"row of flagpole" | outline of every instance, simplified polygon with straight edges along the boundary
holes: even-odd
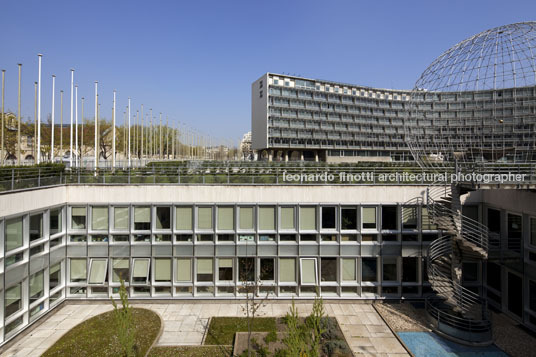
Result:
[[[141,156],[143,157],[144,145],[147,153],[152,157],[156,152],[159,145],[158,158],[163,159],[162,113],[159,113],[159,144],[157,146],[153,124],[153,112],[150,108],[150,126],[145,128],[143,108],[143,103],[141,109],[141,127],[139,119],[140,111],[136,110],[136,123],[134,127],[135,143],[135,152],[139,153],[141,144]],[[181,138],[187,142],[188,153],[184,157],[210,159],[214,154],[211,138],[210,141],[211,152],[207,153],[205,138],[200,136],[193,130],[185,134],[178,129],[173,135],[172,141],[173,153],[175,153],[175,143],[180,157],[181,149]],[[79,152],[78,141],[78,85],[75,85],[74,76],[75,69],[71,69],[70,92],[70,134],[69,165],[73,168],[73,152]],[[36,138],[36,163],[40,164],[42,160],[41,155],[41,96],[42,74],[42,54],[38,54],[38,79],[36,83],[36,121],[34,129]],[[99,163],[99,134],[98,130],[99,120],[99,103],[98,82],[95,80],[95,105],[94,116],[95,124],[94,157],[95,169]],[[22,64],[18,64],[18,94],[17,117],[18,128],[17,135],[17,160],[20,165],[21,157],[21,82]],[[51,146],[50,161],[54,161],[55,138],[54,134],[55,118],[55,82],[56,76],[52,74],[52,99],[51,122]],[[112,166],[116,167],[116,89],[113,93],[112,122]],[[3,166],[5,156],[4,117],[5,70],[2,70],[2,128],[0,149],[1,153],[1,163]],[[125,149],[128,161],[128,168],[132,163],[131,130],[131,100],[129,96],[127,109],[128,133],[128,144]],[[169,158],[169,120],[166,115],[166,157]],[[60,152],[63,147],[63,109],[61,109],[61,127]],[[82,139],[83,141],[84,99],[82,96]],[[81,166],[81,154],[74,162],[75,166]],[[63,107],[63,90],[60,90],[60,106]],[[144,144],[144,128],[146,132],[150,130],[148,139],[146,134]],[[75,147],[73,151],[73,134],[75,135]],[[179,138],[177,143],[176,136],[178,131]],[[142,139],[138,142],[138,135]]]

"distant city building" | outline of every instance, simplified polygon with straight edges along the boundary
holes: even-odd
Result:
[[[240,147],[242,154],[242,159],[246,160],[250,160],[254,159],[254,153],[252,149],[251,138],[251,131],[244,134],[241,142]]]

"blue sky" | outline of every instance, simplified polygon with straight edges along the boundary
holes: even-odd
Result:
[[[411,89],[419,76],[430,63],[445,50],[468,37],[486,29],[514,22],[536,20],[536,1],[364,1],[358,0],[308,1],[231,1],[46,1],[5,1],[1,3],[0,68],[6,70],[6,107],[16,111],[17,63],[23,63],[23,117],[33,117],[33,84],[37,79],[37,53],[43,53],[42,117],[46,118],[51,108],[51,75],[56,74],[57,103],[56,110],[59,114],[59,90],[64,89],[64,119],[68,120],[70,68],[75,68],[75,81],[79,86],[79,97],[86,97],[86,116],[93,116],[93,82],[99,80],[101,115],[111,119],[112,89],[118,90],[118,120],[120,124],[128,96],[132,98],[132,114],[143,102],[145,110],[152,108],[154,116],[161,112],[169,117],[171,122],[180,122],[210,135],[238,140],[250,127],[250,84],[265,72],[283,72],[311,77],[384,88]]]

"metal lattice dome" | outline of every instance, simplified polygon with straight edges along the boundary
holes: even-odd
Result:
[[[416,83],[411,95],[408,117],[405,124],[407,142],[414,157],[421,166],[435,166],[456,161],[460,165],[471,165],[477,163],[519,163],[536,162],[536,22],[524,22],[494,28],[475,35],[447,50],[425,70]]]

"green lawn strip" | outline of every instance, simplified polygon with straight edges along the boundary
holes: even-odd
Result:
[[[115,331],[115,322],[112,310],[96,316],[76,326],[70,330],[42,355],[47,357],[52,356],[64,357],[65,356],[117,356],[121,355],[121,349]],[[160,330],[161,321],[159,317],[155,312],[145,309],[137,308],[133,308],[132,312],[136,334],[137,356],[144,356],[157,336]]]
[[[230,357],[232,354],[232,346],[159,346],[152,348],[148,355],[150,357],[173,357],[177,356],[186,357]]]
[[[248,331],[246,318],[231,317],[212,317],[204,344],[207,345],[233,345],[234,334],[237,332],[246,332]],[[276,331],[276,318],[272,317],[256,317],[253,322],[252,331],[259,332],[265,332]]]

